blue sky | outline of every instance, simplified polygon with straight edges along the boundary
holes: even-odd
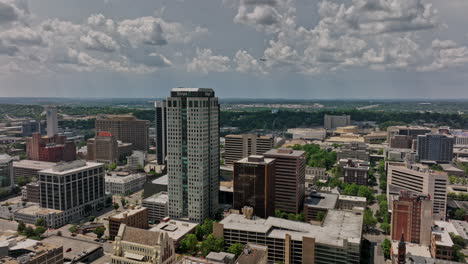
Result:
[[[334,0],[196,0],[39,0],[0,0],[0,96],[117,97],[164,97],[172,87],[213,87],[220,97],[231,98],[417,98],[468,98],[468,32],[467,25],[468,0],[352,0],[348,1]]]

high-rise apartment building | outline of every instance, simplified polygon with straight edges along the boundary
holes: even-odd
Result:
[[[149,132],[148,121],[138,119],[132,116],[104,116],[96,119],[96,132],[109,132],[118,140],[128,143],[132,143],[132,150],[138,150],[147,151],[149,143],[149,139],[148,136]]]
[[[408,242],[429,246],[431,241],[432,210],[432,202],[428,196],[420,195],[413,196],[410,191],[400,191],[398,199],[394,200],[393,199],[391,225],[391,236],[392,240],[397,240],[404,235]]]
[[[240,210],[245,206],[252,207],[255,215],[264,218],[274,215],[274,194],[275,164],[275,160],[270,158],[265,158],[262,156],[256,155],[252,155],[247,158],[239,160],[234,163],[233,200],[233,208]]]
[[[65,136],[57,135],[50,137],[46,136],[44,137],[39,133],[33,133],[32,137],[26,139],[26,151],[28,159],[38,161],[54,162],[67,161],[71,161],[76,160],[76,146],[74,142],[68,142]]]
[[[275,208],[288,213],[298,213],[302,210],[305,193],[305,152],[293,150],[289,148],[282,148],[278,149],[272,149],[264,154],[264,158],[270,158],[275,159],[275,178],[274,182],[275,186],[274,190],[275,200],[274,202]]]
[[[350,126],[351,124],[351,116],[349,115],[340,115],[342,116],[329,115],[325,114],[324,119],[324,128],[328,130],[336,129],[337,127],[341,127]]]
[[[118,144],[117,140],[111,133],[102,131],[96,134],[95,138],[88,139],[87,144],[87,160],[100,162],[107,163],[118,163],[119,159],[119,155]]]
[[[171,92],[171,96],[167,98],[167,160],[169,204],[169,213],[171,217],[180,218],[188,218],[193,221],[200,222],[206,218],[214,215],[218,208],[219,180],[219,165],[220,161],[219,146],[219,106],[218,99],[212,89],[204,88],[174,88]]]
[[[166,122],[167,124],[166,111],[166,101],[156,101],[155,104],[155,134],[156,152],[156,156],[158,164],[166,164],[167,142],[167,127]]]
[[[46,114],[47,126],[46,131],[47,129],[47,136],[49,137],[53,137],[58,134],[58,125],[57,108],[54,106],[48,106],[45,108]]]
[[[454,137],[442,134],[427,134],[425,135],[419,135],[417,138],[417,152],[419,160],[440,162],[445,163],[452,161],[453,155],[453,146],[455,142]]]
[[[87,215],[97,208],[103,207],[105,200],[105,188],[103,164],[101,163],[86,162],[82,160],[78,160],[72,162],[60,164],[48,169],[43,170],[39,172],[40,196],[40,203],[41,207],[64,211],[65,222],[70,222]]]
[[[388,165],[388,182],[387,194],[398,195],[400,190],[407,190],[422,195],[428,195],[431,199],[433,203],[433,220],[445,220],[446,213],[448,177],[446,173],[437,171],[430,170],[426,165],[419,164],[392,163]]]
[[[261,155],[268,151],[274,147],[274,141],[273,137],[265,136],[261,136],[254,134],[243,134],[239,135],[229,135],[225,136],[225,152],[224,154],[225,164],[231,165],[236,161],[247,157],[251,155]]]

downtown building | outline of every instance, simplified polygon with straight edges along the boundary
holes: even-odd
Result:
[[[265,136],[261,136],[254,134],[242,134],[240,135],[229,135],[225,136],[225,149],[224,156],[225,164],[232,165],[234,162],[247,157],[251,155],[262,155],[274,147],[274,141],[273,137]]]
[[[337,128],[338,127],[343,127],[350,126],[351,124],[351,116],[349,115],[343,115],[339,116],[333,115],[329,115],[325,114],[324,117],[324,128],[328,130],[332,130]]]
[[[275,210],[278,209],[284,212],[298,214],[302,210],[305,193],[305,166],[306,168],[305,152],[293,150],[289,148],[281,148],[279,149],[272,149],[264,154],[264,158],[275,159],[274,200]]]
[[[155,104],[155,133],[156,153],[156,157],[158,165],[166,164],[167,146],[167,124],[166,101],[156,101]]]
[[[428,134],[424,135],[419,135],[417,138],[417,154],[420,161],[433,161],[443,163],[448,163],[452,161],[453,157],[453,148],[455,141],[454,137],[442,134]]]
[[[174,88],[166,101],[167,123],[167,160],[169,207],[169,215],[174,218],[188,218],[192,221],[201,222],[207,217],[211,217],[218,211],[219,177],[220,154],[219,149],[219,102],[212,89],[204,88]]]
[[[48,169],[43,170],[39,172],[40,196],[40,207],[63,211],[63,220],[65,223],[74,221],[90,214],[95,210],[103,207],[105,200],[105,188],[103,164],[99,163],[87,162],[81,160],[60,164]]]
[[[66,136],[56,135],[50,137],[48,136],[43,136],[39,133],[33,133],[32,137],[26,138],[26,153],[29,160],[41,161],[50,162],[71,161],[76,160],[76,146],[74,142],[67,142]]]
[[[427,166],[420,164],[389,163],[387,177],[388,177],[387,186],[387,198],[391,195],[398,196],[401,190],[406,190],[418,195],[428,195],[432,201],[433,220],[445,220],[446,214],[448,177],[446,173],[437,171],[430,170]]]
[[[112,135],[118,140],[123,142],[132,144],[132,150],[138,150],[147,151],[149,144],[149,130],[148,121],[138,119],[132,116],[102,116],[97,118],[95,124],[96,129],[96,133],[101,132],[108,132]]]

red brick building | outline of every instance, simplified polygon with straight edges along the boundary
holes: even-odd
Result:
[[[76,160],[76,147],[74,142],[67,142],[65,136],[56,135],[52,137],[43,136],[39,133],[34,133],[31,138],[27,138],[27,146],[26,150],[28,159],[32,160],[41,161],[54,162],[67,161],[71,161]]]

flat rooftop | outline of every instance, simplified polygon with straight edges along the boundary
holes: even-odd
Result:
[[[164,175],[152,181],[153,184],[162,185],[168,185],[168,175],[166,175],[168,174]]]
[[[268,247],[264,246],[257,245],[251,244],[247,244],[246,249],[239,257],[237,260],[237,263],[248,264],[255,264],[260,263],[260,262],[268,253]]]
[[[21,168],[38,170],[42,170],[50,168],[56,165],[56,163],[50,162],[39,161],[31,160],[22,160],[18,161],[14,161],[13,163],[13,167],[17,168]]]
[[[157,203],[161,204],[164,203],[168,203],[169,199],[168,194],[167,192],[160,192],[158,193],[153,195],[143,200],[143,203],[147,202],[152,203]]]
[[[432,226],[432,234],[436,234],[440,235],[441,240],[436,240],[436,245],[444,246],[448,247],[452,247],[454,244],[449,234],[450,233],[457,233],[456,229],[455,228],[450,222],[440,221],[434,221],[434,226]]]
[[[65,175],[81,171],[95,168],[102,167],[103,163],[88,162],[81,160],[77,160],[75,161],[64,163],[60,163],[50,168],[43,170],[40,171],[41,174],[64,175]]]
[[[426,257],[431,258],[431,254],[428,246],[425,246],[417,244],[405,242],[406,246],[406,252],[407,254],[411,254],[413,256]],[[395,255],[398,251],[398,243],[401,241],[394,240],[393,239],[391,243],[392,245],[392,251]]]
[[[450,220],[450,222],[454,227],[459,235],[465,240],[468,240],[468,222],[464,221],[456,220]]]
[[[194,228],[199,224],[195,223],[186,221],[176,220],[170,220],[167,222],[163,222],[159,223],[156,227],[151,228],[149,231],[164,232],[168,233],[169,237],[171,237],[174,241],[178,241],[183,238],[184,235],[191,232],[195,229]]]
[[[272,163],[276,159],[270,158],[266,158],[262,155],[251,155],[251,156],[244,158],[241,159],[237,161],[234,162],[236,163],[249,164],[264,165]]]
[[[83,256],[90,253],[95,251],[102,247],[100,244],[74,238],[53,235],[46,238],[42,240],[42,242],[58,246],[63,246],[63,255],[65,260],[73,260],[71,259],[79,260]],[[71,251],[66,252],[70,247]]]
[[[281,148],[277,149],[272,149],[264,153],[264,156],[272,155],[273,156],[286,156],[295,157],[299,157],[305,154],[305,152],[304,151],[294,150],[290,148]]]
[[[282,239],[288,234],[291,235],[291,239],[297,241],[302,241],[303,237],[315,238],[317,243],[341,247],[343,246],[346,239],[349,243],[361,244],[363,218],[362,214],[347,211],[335,210],[333,209],[328,211],[327,215],[322,226],[272,217],[265,219],[258,218],[250,220],[239,214],[230,214],[219,223],[223,224],[225,229],[237,230],[262,233],[266,233],[268,237]]]
[[[124,211],[119,213],[115,215],[110,216],[109,218],[116,219],[120,219],[124,218],[124,214],[128,215],[126,216],[128,217],[136,214],[141,212],[145,210],[147,210],[147,208],[143,207],[137,207],[137,208]]]
[[[62,213],[63,211],[52,209],[40,207],[39,205],[33,205],[19,210],[15,213],[19,213],[29,215],[34,215],[38,213],[43,214],[50,214],[57,213],[55,214]]]
[[[110,176],[106,175],[105,178],[105,182],[114,183],[125,183],[138,179],[142,179],[142,178],[146,179],[146,175],[144,174],[136,173],[134,174],[130,174],[126,176],[122,176],[114,175]]]
[[[317,208],[330,209],[334,209],[336,205],[338,199],[338,195],[337,194],[327,193],[312,193],[311,195],[306,197],[304,203],[306,205],[311,206]]]
[[[363,202],[367,202],[367,199],[365,197],[351,196],[343,195],[339,195],[339,200],[355,201],[358,202],[356,201]]]

